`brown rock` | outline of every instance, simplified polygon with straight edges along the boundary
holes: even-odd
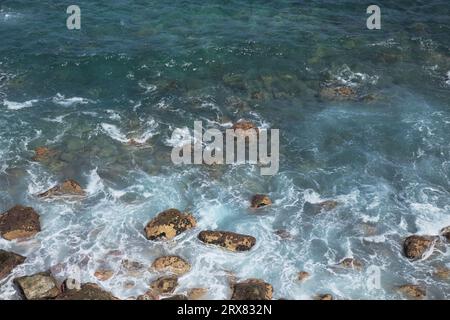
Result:
[[[168,272],[173,273],[177,275],[182,275],[188,272],[191,268],[190,264],[179,256],[165,256],[156,259],[153,263],[152,266],[153,269],[159,272]]]
[[[178,278],[174,276],[163,276],[153,281],[150,285],[150,287],[153,292],[154,293],[159,295],[164,294],[170,294],[174,291],[178,284]]]
[[[310,278],[310,274],[309,273],[305,271],[302,271],[298,273],[298,279],[300,282],[304,282]]]
[[[281,230],[276,230],[274,233],[278,236],[283,240],[293,239],[291,238],[293,237],[292,235],[289,231],[284,229],[279,229]]]
[[[353,100],[357,98],[357,96],[356,92],[353,88],[345,86],[338,86],[336,87],[325,87],[321,89],[320,94],[319,94],[322,99],[327,100],[337,100],[335,101]]]
[[[32,159],[33,161],[40,162],[46,161],[48,160],[57,154],[57,152],[48,148],[49,147],[40,146],[35,149],[35,155]]]
[[[20,238],[25,238],[32,237],[41,230],[40,225],[39,219],[39,215],[35,212],[33,208],[29,207],[25,207],[17,205],[1,215],[0,218],[0,234],[4,239],[8,240],[12,240]]]
[[[160,213],[147,224],[145,228],[146,237],[150,240],[168,240],[172,239],[183,232],[195,227],[196,225],[196,220],[191,214],[183,213],[176,209],[170,209]]]
[[[417,285],[407,284],[408,285],[403,285],[399,287],[398,286],[398,291],[402,294],[410,298],[417,299],[422,299],[427,296],[426,295],[426,289],[423,288]]]
[[[176,295],[171,296],[169,297],[163,298],[160,300],[188,300],[188,297],[186,295],[178,294]]]
[[[208,290],[205,288],[193,288],[189,290],[187,294],[188,300],[199,300],[203,298],[207,293]]]
[[[358,270],[358,271],[362,270],[363,266],[363,263],[358,260],[351,258],[346,258],[344,259],[338,263],[338,266],[345,268]]]
[[[130,276],[136,277],[140,275],[144,272],[145,267],[144,264],[141,263],[136,261],[132,261],[127,259],[123,259],[125,260],[122,260],[121,265],[122,269],[125,270],[126,274]]]
[[[450,242],[450,226],[448,226],[444,228],[440,231],[440,235],[444,237]]]
[[[156,294],[151,290],[150,290],[145,293],[137,297],[137,300],[156,300],[158,299],[158,295]]]
[[[430,250],[434,244],[436,237],[430,236],[426,236],[412,235],[405,239],[403,247],[405,256],[410,259],[414,260],[422,258],[426,252]]]
[[[262,207],[271,205],[272,203],[271,198],[270,200],[269,196],[261,194],[257,194],[252,197],[251,204],[251,208],[260,208]]]
[[[114,274],[114,271],[110,270],[100,269],[94,273],[94,276],[100,281],[106,281],[110,279]]]
[[[78,196],[85,196],[85,191],[81,188],[80,184],[75,181],[76,180],[68,179],[70,180],[65,180],[63,183],[56,186],[43,193],[42,193],[37,196],[41,198],[53,197],[57,197]]]
[[[239,234],[231,232],[221,231],[203,231],[199,233],[198,238],[201,241],[208,244],[216,245],[222,247],[231,251],[247,251],[251,249],[255,245],[256,241],[254,237],[246,235]]]
[[[21,264],[25,261],[26,258],[18,254],[12,252],[8,252],[0,249],[0,280],[4,279],[15,267]]]
[[[234,284],[233,288],[233,292],[231,300],[271,300],[273,293],[273,286],[261,280],[257,279],[249,279],[244,281]]]
[[[328,300],[326,301],[330,300],[334,300],[333,296],[330,294],[322,294],[318,295],[313,299],[318,300],[325,300],[323,301]]]
[[[232,128],[234,130],[241,130],[245,131],[253,129],[256,130],[258,130],[257,126],[251,122],[249,121],[243,120],[234,124]]]
[[[435,269],[434,275],[439,278],[443,280],[447,280],[450,279],[450,269],[445,267],[439,267]]]
[[[55,299],[59,300],[119,300],[110,293],[104,290],[96,284],[92,283],[87,283],[82,285],[80,290],[68,290],[64,292]]]
[[[24,298],[27,300],[38,300],[51,299],[57,297],[60,293],[56,280],[47,272],[43,272],[28,276],[21,277],[14,279],[14,283],[16,284]]]
[[[317,214],[323,212],[327,212],[332,210],[336,208],[339,204],[337,201],[332,200],[329,200],[318,203],[314,203],[306,202],[304,205],[304,211],[309,214]]]

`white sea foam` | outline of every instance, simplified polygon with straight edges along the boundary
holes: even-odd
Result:
[[[3,104],[10,110],[20,110],[20,109],[33,107],[35,104],[39,102],[39,100],[35,99],[34,99],[23,102],[16,102],[5,100],[4,99]]]
[[[80,97],[75,97],[67,98],[63,95],[59,93],[57,93],[55,97],[52,98],[53,103],[66,107],[77,106],[75,105],[94,103],[92,100]]]
[[[101,127],[106,134],[107,134],[113,139],[123,143],[127,143],[129,140],[126,136],[126,135],[122,133],[120,129],[116,126],[111,124],[106,123],[102,123],[101,126]]]

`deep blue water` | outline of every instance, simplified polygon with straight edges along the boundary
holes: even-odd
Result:
[[[157,275],[146,270],[134,277],[120,270],[121,260],[128,259],[148,265],[161,254],[180,254],[192,263],[192,271],[180,279],[179,293],[194,287],[209,287],[208,298],[220,299],[229,298],[228,273],[233,272],[239,279],[260,278],[274,285],[274,298],[309,299],[320,293],[331,293],[341,299],[396,299],[395,286],[410,283],[426,285],[429,299],[450,298],[449,282],[432,276],[436,267],[450,266],[449,249],[413,264],[402,256],[402,238],[413,233],[436,234],[450,222],[450,7],[448,1],[379,1],[382,13],[382,30],[367,30],[365,1],[137,1],[75,1],[81,8],[81,31],[69,31],[66,27],[66,1],[0,0],[0,212],[18,203],[31,206],[40,213],[43,231],[31,240],[19,242],[0,241],[0,247],[29,257],[0,287],[1,299],[17,298],[12,278],[49,269],[61,280],[78,272],[83,282],[97,282],[121,298],[141,295]],[[242,118],[264,127],[280,129],[280,172],[272,177],[263,177],[256,166],[174,166],[170,160],[174,129],[192,130],[194,121],[201,120],[206,127],[227,128]],[[168,243],[152,243],[144,238],[143,226],[160,211],[172,207],[192,211],[200,226]],[[202,245],[195,237],[201,229],[221,229],[254,235],[258,242],[248,253],[230,253]],[[34,196],[66,178],[74,178],[88,190],[88,197],[82,201],[44,201]],[[336,271],[335,264],[348,256],[381,269],[381,288],[369,289],[367,272]],[[352,87],[358,97],[352,101],[327,100],[319,95],[325,85]],[[331,199],[341,202],[333,212],[309,215],[303,209],[305,203]],[[31,161],[34,148],[44,145],[60,152],[58,158],[47,165]],[[248,209],[251,195],[266,192],[275,204],[256,215]],[[115,269],[116,275],[107,282],[100,282],[92,275],[99,267]],[[296,279],[297,271],[310,271],[312,278],[301,285]],[[290,231],[294,239],[282,241],[274,232],[281,229]],[[131,138],[147,143],[139,149],[125,143]]]

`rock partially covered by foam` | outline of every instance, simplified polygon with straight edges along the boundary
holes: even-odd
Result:
[[[44,146],[39,146],[34,150],[35,152],[35,154],[32,160],[38,162],[45,162],[56,156],[57,152],[56,151]]]
[[[0,280],[1,280],[8,276],[13,269],[24,262],[26,258],[18,254],[11,252],[5,251],[0,249]]]
[[[333,200],[328,200],[318,203],[314,203],[306,202],[304,205],[304,211],[309,214],[317,214],[322,212],[326,212],[334,210],[339,204],[337,201]]]
[[[421,259],[428,253],[432,250],[437,237],[431,236],[427,236],[413,235],[406,238],[403,245],[404,253],[407,258],[413,260]]]
[[[251,200],[251,208],[255,208],[254,209],[263,207],[268,206],[272,204],[272,200],[270,199],[268,195],[261,194],[257,194],[253,196]]]
[[[199,233],[198,238],[201,241],[205,243],[219,246],[231,251],[247,251],[251,249],[255,245],[256,241],[254,237],[247,235],[239,234],[231,232],[223,231],[203,231]]]
[[[38,195],[38,197],[43,198],[60,197],[83,196],[85,196],[85,192],[82,188],[79,183],[74,180],[70,179],[66,180],[62,183],[52,188],[45,192]]]
[[[14,279],[14,283],[16,284],[20,291],[23,297],[27,300],[37,300],[52,299],[57,297],[60,293],[57,282],[51,275],[49,272],[43,272],[32,275],[21,277]]]
[[[174,238],[178,235],[196,226],[196,221],[194,217],[190,214],[186,213],[182,213],[176,209],[169,209],[160,213],[147,224],[145,228],[145,232],[147,239],[152,240],[169,240]]]
[[[37,233],[41,231],[39,216],[37,212],[32,208],[18,205],[3,213],[0,217],[0,234],[3,238],[7,240],[11,240],[32,237]]]
[[[256,279],[249,279],[244,281],[233,284],[233,291],[231,299],[234,300],[271,300],[273,295],[273,288],[271,284],[267,283],[262,280]]]

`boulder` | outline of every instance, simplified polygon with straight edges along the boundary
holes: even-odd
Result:
[[[304,271],[300,271],[297,276],[297,277],[300,282],[304,282],[310,278],[310,274],[308,272]]]
[[[56,298],[56,300],[119,300],[110,293],[104,290],[96,284],[92,283],[86,283],[80,286],[82,287],[78,290],[76,289],[72,289],[65,291]]]
[[[258,279],[249,279],[244,281],[237,283],[233,285],[233,291],[232,295],[231,300],[271,300],[273,293],[273,288],[270,284]]]
[[[86,194],[78,182],[74,181],[76,180],[69,179],[45,192],[38,195],[41,198],[62,197],[85,196]]]
[[[242,131],[252,130],[252,129],[257,131],[258,129],[258,127],[256,125],[249,121],[243,120],[236,122],[232,127],[233,130],[244,130]]]
[[[64,280],[61,286],[61,291],[64,292],[70,290],[80,290],[81,288],[81,283],[77,279],[71,278],[66,278],[68,279]]]
[[[338,206],[339,202],[332,200],[329,200],[318,203],[315,203],[305,202],[304,207],[304,211],[309,214],[318,214],[322,212],[326,212],[330,211],[334,209]]]
[[[39,216],[37,212],[33,209],[34,208],[17,205],[1,215],[0,216],[0,234],[4,239],[9,240],[32,237],[41,230]]]
[[[363,263],[361,261],[351,258],[346,258],[344,259],[338,263],[338,266],[349,269],[354,269],[360,271],[361,271],[363,267]]]
[[[446,238],[446,240],[450,242],[450,226],[448,226],[444,228],[440,231],[440,235]]]
[[[8,276],[13,269],[24,262],[26,258],[18,254],[12,252],[8,252],[0,249],[0,280],[1,280]]]
[[[253,196],[251,200],[251,208],[255,208],[253,209],[260,208],[266,206],[268,206],[272,204],[272,202],[269,196],[261,194],[257,194]]]
[[[151,282],[150,287],[153,293],[159,295],[165,295],[173,293],[178,284],[178,278],[175,276],[163,276]]]
[[[203,298],[207,293],[208,290],[205,288],[193,288],[189,290],[187,294],[188,300],[199,300]]]
[[[231,232],[221,231],[203,231],[199,233],[198,238],[201,241],[205,243],[219,246],[231,251],[247,251],[251,249],[255,244],[257,240],[253,237],[248,235],[244,235]]]
[[[426,289],[418,285],[406,284],[408,285],[403,285],[399,287],[398,288],[398,292],[410,298],[417,299],[422,299],[426,297]]]
[[[178,275],[182,275],[188,272],[191,268],[190,264],[179,256],[165,256],[158,258],[154,261],[152,265],[152,269],[159,272],[169,272]]]
[[[420,259],[432,249],[436,240],[436,237],[430,236],[426,236],[412,235],[405,239],[403,247],[405,256],[409,259],[414,260]]]
[[[160,213],[147,224],[145,228],[145,232],[147,239],[152,240],[168,240],[172,239],[183,232],[195,227],[196,225],[196,221],[194,217],[190,214],[186,213],[182,213],[176,209],[170,209]]]
[[[27,300],[37,300],[52,299],[57,297],[60,293],[58,285],[56,281],[49,272],[43,272],[32,275],[20,277],[14,279],[14,282],[19,289],[23,297]]]
[[[57,152],[47,147],[42,146],[35,148],[35,154],[32,159],[33,161],[38,162],[42,162],[47,161],[53,157],[57,154]]]
[[[330,294],[321,294],[319,295],[318,295],[313,299],[318,300],[334,300],[333,296]]]

